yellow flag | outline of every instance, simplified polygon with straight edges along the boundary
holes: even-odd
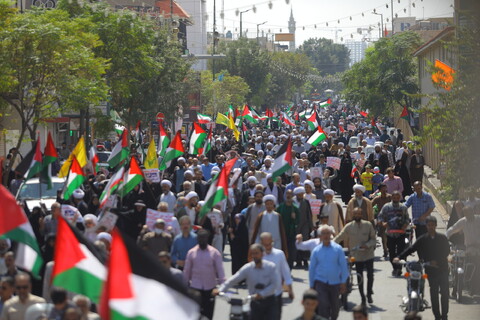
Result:
[[[230,128],[229,119],[224,114],[220,113],[218,113],[216,119],[215,123],[223,125],[229,128]]]
[[[158,169],[159,167],[155,143],[153,137],[152,138],[149,145],[144,163],[145,169]]]
[[[58,177],[66,177],[68,174],[73,158],[73,156],[75,156],[79,164],[82,169],[87,163],[87,156],[84,138],[85,137],[81,136],[76,146],[62,166],[58,174]]]
[[[240,133],[235,125],[233,118],[234,117],[229,116],[229,123],[228,128],[232,130],[233,130],[234,135],[236,140],[239,141],[240,135]]]

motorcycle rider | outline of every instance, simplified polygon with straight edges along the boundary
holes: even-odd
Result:
[[[427,216],[426,221],[427,233],[419,237],[414,244],[405,250],[392,261],[397,264],[401,259],[404,259],[414,252],[418,252],[419,258],[425,262],[430,263],[425,268],[425,272],[428,276],[430,291],[432,310],[436,320],[448,320],[449,298],[449,293],[448,262],[447,258],[450,252],[450,248],[448,240],[445,235],[436,232],[437,220],[434,216]],[[441,295],[441,313],[439,303],[439,290]]]

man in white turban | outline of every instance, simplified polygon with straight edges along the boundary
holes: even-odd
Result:
[[[374,218],[373,213],[373,208],[371,200],[364,196],[366,188],[362,185],[356,183],[353,187],[354,194],[352,198],[348,203],[347,208],[346,217],[345,219],[347,223],[353,220],[353,209],[358,207],[362,209],[362,219],[373,223]]]

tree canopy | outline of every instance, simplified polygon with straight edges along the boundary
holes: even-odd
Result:
[[[297,50],[297,52],[305,54],[309,59],[313,67],[323,76],[328,75],[332,75],[336,73],[347,71],[349,64],[349,50],[345,45],[334,43],[333,40],[324,38],[310,38],[303,43]]]
[[[415,32],[404,32],[396,34],[390,38],[383,38],[376,42],[372,48],[367,49],[365,59],[353,65],[351,69],[346,72],[343,77],[344,88],[343,92],[347,100],[357,104],[365,109],[369,109],[373,115],[391,115],[394,107],[399,105],[406,106],[410,109],[417,104],[412,95],[418,94],[417,72],[416,59],[412,55],[413,51],[420,45],[420,37]]]

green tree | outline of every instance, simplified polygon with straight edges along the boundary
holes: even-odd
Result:
[[[227,111],[229,105],[242,106],[246,101],[246,97],[250,91],[248,84],[244,80],[244,79],[238,76],[230,76],[227,71],[222,71],[220,78],[213,81],[211,71],[205,71],[201,73],[201,85],[202,101],[204,105],[204,110],[206,114],[216,115],[217,111],[223,113]]]
[[[246,38],[242,38],[236,41],[226,42],[220,42],[216,52],[227,55],[224,59],[216,60],[215,70],[227,70],[230,75],[242,77],[248,85],[251,91],[247,96],[247,101],[254,101],[255,105],[264,103],[262,97],[267,91],[269,67],[269,57],[268,52],[262,51],[257,42]],[[210,61],[209,65],[211,70],[212,64]],[[218,71],[214,72],[218,75]]]
[[[333,40],[324,38],[310,38],[303,43],[297,50],[297,52],[305,54],[310,60],[313,67],[319,71],[322,76],[327,75],[332,75],[339,72],[343,72],[348,69],[349,61],[349,50],[345,45],[333,43]]]
[[[17,148],[19,148],[26,132],[31,140],[35,140],[37,127],[42,123],[43,119],[56,116],[66,110],[78,110],[105,99],[107,90],[103,77],[107,65],[105,59],[95,56],[92,50],[101,44],[97,35],[84,31],[89,22],[82,19],[70,19],[67,13],[61,10],[32,10],[20,15],[11,9],[9,2],[0,2],[0,9],[0,46],[0,102],[15,112],[19,117],[21,126]]]
[[[440,94],[431,96],[430,104],[421,110],[426,114],[429,120],[420,134],[421,141],[429,138],[433,138],[439,151],[444,159],[446,166],[445,178],[442,182],[445,200],[458,199],[459,193],[462,189],[472,194],[477,195],[480,188],[480,181],[478,177],[478,168],[480,168],[480,113],[478,109],[480,102],[478,79],[480,72],[480,43],[477,38],[480,31],[480,18],[478,14],[478,2],[475,16],[465,15],[466,23],[456,28],[457,37],[445,45],[455,54],[458,64],[458,69],[455,73],[454,81],[449,92],[438,86]],[[437,70],[432,69],[432,73]]]
[[[418,88],[416,72],[416,59],[412,55],[413,51],[420,45],[420,37],[415,32],[403,32],[396,34],[390,38],[383,38],[376,42],[375,45],[367,50],[365,59],[358,63],[354,64],[350,70],[346,71],[343,77],[344,88],[343,92],[347,100],[369,109],[373,115],[391,115],[395,106],[406,106],[411,109],[419,102],[413,96],[418,93]]]

